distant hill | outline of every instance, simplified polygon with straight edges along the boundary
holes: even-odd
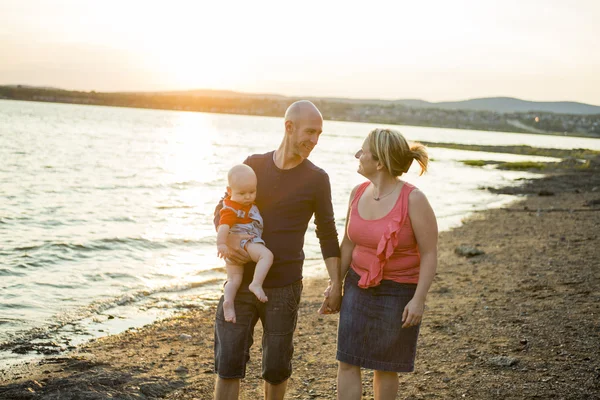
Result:
[[[432,108],[452,110],[464,110],[489,111],[503,113],[526,112],[547,112],[563,114],[576,114],[580,115],[591,114],[600,114],[600,106],[591,105],[577,102],[536,102],[507,97],[495,97],[491,98],[481,98],[462,101],[446,102],[439,102],[435,103],[411,99],[394,101],[394,103],[403,105],[414,108]]]
[[[460,101],[436,102],[430,102],[418,99],[405,99],[391,100],[329,97],[299,96],[288,96],[265,93],[250,93],[227,90],[198,89],[190,90],[134,92],[104,92],[108,94],[135,95],[150,95],[183,96],[222,98],[236,98],[282,100],[303,98],[312,100],[331,101],[339,103],[356,104],[377,104],[381,105],[390,104],[399,105],[419,109],[465,110],[482,111],[488,111],[500,113],[539,112],[544,112],[560,114],[583,115],[600,114],[600,106],[576,102],[546,102],[530,101],[509,97],[501,97],[479,98]],[[2,87],[56,90],[64,90],[50,87],[39,87],[24,85],[6,85]]]
[[[594,137],[600,139],[600,107],[586,104],[571,102],[533,102],[510,98],[471,99],[466,101],[433,103],[415,99],[397,100],[307,97],[317,104],[325,119],[330,120],[463,129]],[[289,97],[280,95],[243,93],[221,90],[201,90],[146,92],[118,92],[74,91],[18,85],[0,86],[0,100],[14,100],[125,107],[231,114],[271,116],[281,117],[292,102],[303,97]]]
[[[65,90],[59,88],[47,86],[37,86],[27,85],[16,84],[12,85],[2,85],[1,87],[11,88],[15,88],[34,89],[53,90]]]
[[[127,94],[158,95],[188,96],[203,97],[226,98],[252,98],[275,99],[286,99],[287,97],[282,95],[270,94],[251,93],[239,92],[228,90],[198,89],[191,90],[169,91],[147,92],[113,92],[111,93]]]
[[[345,103],[376,104],[392,104],[402,105],[413,108],[430,108],[450,110],[463,110],[488,111],[502,113],[527,112],[545,112],[577,115],[600,114],[600,106],[576,102],[543,102],[529,101],[508,97],[479,98],[461,101],[443,102],[432,102],[416,99],[384,100],[376,99],[357,99],[330,97],[323,98],[313,97],[303,97],[315,100],[324,100]],[[161,92],[161,94],[184,94],[198,96],[231,97],[242,97],[276,99],[291,98],[287,96],[271,94],[257,94],[220,90],[191,90],[187,91],[181,91]]]

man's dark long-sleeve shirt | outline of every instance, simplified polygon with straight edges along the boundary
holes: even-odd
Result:
[[[243,162],[255,170],[258,180],[256,203],[264,220],[263,240],[274,255],[274,262],[264,282],[264,287],[282,287],[302,279],[302,269],[304,258],[303,246],[305,233],[313,214],[315,215],[316,233],[319,240],[323,259],[340,256],[338,239],[335,225],[329,178],[326,172],[306,159],[296,167],[286,170],[278,169],[273,160],[273,151],[265,154],[250,156]],[[248,263],[244,269],[244,282],[251,282],[254,271],[254,263]]]

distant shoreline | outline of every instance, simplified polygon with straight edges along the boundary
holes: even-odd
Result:
[[[534,112],[500,113],[488,111],[452,110],[430,108],[415,108],[393,103],[370,103],[351,102],[335,99],[325,99],[313,98],[312,101],[318,106],[326,120],[441,128],[552,135],[557,136],[600,138],[600,115],[575,115]],[[184,94],[180,93],[168,94],[83,92],[41,88],[0,86],[0,100],[12,100],[134,108],[200,112],[223,114],[248,115],[280,117],[295,98],[259,96],[219,96]]]

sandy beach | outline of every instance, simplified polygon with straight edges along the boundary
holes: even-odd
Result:
[[[477,213],[460,227],[440,235],[438,273],[429,295],[420,337],[415,372],[400,376],[400,399],[600,399],[600,166],[593,162],[589,168],[552,171],[543,179],[530,181],[521,187],[501,189],[506,193],[526,195],[523,199],[504,208]],[[91,342],[66,355],[0,371],[0,399],[210,399],[214,388],[213,361],[213,322],[215,310],[212,304],[145,327]],[[298,326],[295,337],[294,373],[289,382],[287,399],[333,399],[336,392],[336,339],[337,317],[317,315],[326,281],[305,279]],[[263,393],[260,373],[260,323],[243,385],[241,399],[260,399]],[[371,373],[365,371],[364,399],[372,399]]]

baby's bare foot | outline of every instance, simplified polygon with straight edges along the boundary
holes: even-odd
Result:
[[[223,304],[223,308],[225,320],[228,322],[236,323],[236,316],[235,312],[234,303],[231,301],[224,301]]]
[[[263,289],[261,284],[255,283],[251,283],[249,286],[249,290],[253,293],[255,294],[259,301],[263,302],[267,302],[269,300],[268,299]]]

